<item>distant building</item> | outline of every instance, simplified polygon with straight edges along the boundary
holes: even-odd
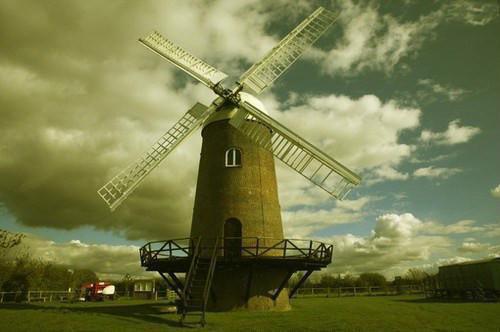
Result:
[[[155,280],[153,279],[139,279],[134,281],[134,290],[133,297],[136,298],[148,299],[152,299],[154,298],[156,293]]]
[[[439,290],[446,296],[457,296],[477,298],[479,299],[487,297],[497,298],[500,297],[500,257],[491,258],[448,265],[440,266],[438,275],[439,285]]]

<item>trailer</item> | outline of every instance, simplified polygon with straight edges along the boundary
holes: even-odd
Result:
[[[500,257],[472,261],[442,266],[440,266],[437,281],[436,295],[450,298],[457,297],[480,300],[491,299],[497,300],[500,296]]]
[[[101,282],[87,283],[82,285],[81,290],[82,297],[81,298],[85,301],[103,301],[108,299],[113,301],[115,298],[115,286],[107,282]]]

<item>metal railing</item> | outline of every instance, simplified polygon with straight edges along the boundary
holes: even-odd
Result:
[[[216,249],[219,257],[242,258],[290,259],[307,260],[322,263],[327,263],[331,262],[333,253],[333,245],[311,240],[295,239],[278,239],[263,237],[227,237],[219,239]],[[159,260],[173,260],[191,257],[194,249],[194,245],[198,238],[183,238],[164,241],[154,241],[146,244],[140,248],[141,266],[147,266]],[[200,249],[203,252],[210,252],[214,249],[215,239],[204,238],[201,242]]]

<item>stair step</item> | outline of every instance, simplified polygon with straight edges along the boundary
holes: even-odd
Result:
[[[202,309],[201,305],[189,305],[184,308],[188,309],[188,311],[202,311]],[[193,310],[193,309],[197,309],[198,310]]]

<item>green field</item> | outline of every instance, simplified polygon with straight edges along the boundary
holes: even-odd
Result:
[[[293,299],[293,310],[286,312],[249,312],[207,313],[208,324],[205,330],[228,331],[373,331],[500,331],[500,303],[441,302],[427,300],[417,296],[389,296],[383,297],[304,298]],[[193,330],[179,327],[177,315],[160,313],[162,302],[123,300],[115,302],[62,304],[0,304],[0,331],[160,331]]]

